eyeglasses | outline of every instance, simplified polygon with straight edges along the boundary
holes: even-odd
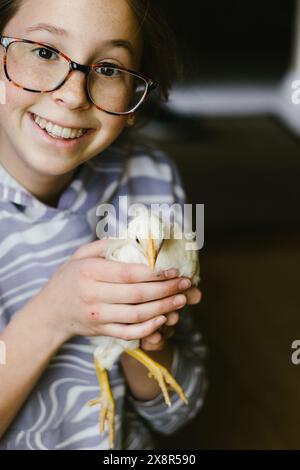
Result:
[[[82,65],[73,61],[63,53],[54,48],[44,44],[25,39],[0,36],[0,43],[5,49],[3,60],[4,71],[7,78],[14,85],[30,92],[43,93],[51,92],[58,89],[65,83],[72,72],[77,70],[82,72],[87,76],[86,85],[87,93],[90,99],[97,108],[112,115],[125,115],[136,111],[146,99],[151,91],[157,88],[158,83],[133,70],[129,70],[109,62],[102,62],[90,65]]]

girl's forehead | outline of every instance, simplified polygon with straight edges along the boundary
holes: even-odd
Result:
[[[130,42],[135,53],[139,55],[141,48],[142,39],[138,21],[127,0],[29,0],[22,0],[21,6],[16,15],[10,20],[5,29],[18,36],[21,34],[25,37],[36,39],[42,34],[44,38],[55,39],[61,43],[73,42],[73,44],[79,44],[83,47],[91,43],[100,44],[105,41],[116,39],[122,39]],[[46,24],[54,28],[39,27]]]

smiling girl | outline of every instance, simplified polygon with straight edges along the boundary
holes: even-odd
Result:
[[[150,355],[168,368],[185,391],[189,403],[186,407],[175,394],[170,394],[173,406],[167,414],[164,400],[156,383],[147,376],[147,369],[124,353],[110,372],[110,381],[116,404],[116,449],[150,449],[154,446],[148,427],[166,434],[172,433],[192,418],[202,405],[205,388],[203,372],[201,335],[196,331],[191,315],[182,307],[200,302],[201,295],[197,287],[181,286],[177,271],[171,270],[158,276],[145,265],[121,263],[105,260],[102,255],[107,242],[96,237],[96,210],[100,203],[110,203],[119,210],[119,196],[126,195],[135,203],[184,203],[184,194],[175,164],[163,153],[140,145],[133,147],[123,139],[128,127],[134,126],[138,110],[155,87],[161,99],[166,99],[175,73],[172,38],[161,18],[147,0],[0,0],[1,79],[6,91],[6,104],[0,106],[0,338],[6,346],[7,364],[0,366],[0,449],[107,449],[109,445],[107,432],[99,436],[99,410],[85,405],[99,390],[93,363],[93,351],[86,336],[106,335],[126,339],[141,339],[141,345]],[[158,330],[165,323],[168,337],[176,330],[172,339],[167,341]],[[139,289],[138,302],[136,296],[137,284]]]

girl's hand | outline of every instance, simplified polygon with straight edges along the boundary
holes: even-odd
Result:
[[[141,340],[141,348],[147,351],[152,351],[163,350],[166,340],[173,336],[175,330],[175,326],[178,322],[180,318],[178,311],[174,311],[166,315],[167,319],[166,323],[155,332],[146,337]],[[201,291],[198,288],[192,287],[183,292],[187,298],[187,304],[196,304],[200,302],[202,297]]]
[[[172,270],[170,279],[163,273],[152,272],[148,266],[142,264],[124,263],[104,259],[105,251],[108,240],[99,240],[80,247],[67,262],[59,268],[36,296],[36,308],[47,315],[47,322],[55,330],[62,331],[66,340],[75,335],[94,336],[100,335],[117,337],[125,340],[140,339],[150,335],[166,322],[166,315],[171,312],[184,306],[187,300],[185,295],[179,295],[180,305],[174,303],[180,293],[186,291],[186,287],[182,288],[179,285],[183,278],[177,278],[178,272]]]

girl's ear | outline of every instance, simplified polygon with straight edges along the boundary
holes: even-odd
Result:
[[[136,118],[134,113],[128,115],[126,127],[131,127],[135,124],[135,120]]]

